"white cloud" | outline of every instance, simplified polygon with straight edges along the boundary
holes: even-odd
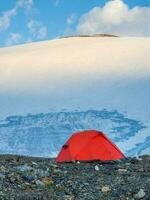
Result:
[[[12,9],[8,11],[5,12],[0,18],[0,32],[7,29],[8,28],[9,28],[11,21],[12,17],[14,17],[15,16],[17,12],[15,8],[13,9]]]
[[[10,27],[12,18],[16,16],[19,9],[21,8],[28,9],[28,10],[32,8],[33,4],[33,1],[31,0],[18,0],[13,8],[3,13],[1,17],[0,15],[0,32],[6,30]]]
[[[4,12],[0,18],[0,32],[5,31],[10,27],[12,22],[13,18],[17,16],[20,11],[20,10],[24,12],[29,11],[29,14],[32,13],[32,15],[29,15],[28,18],[29,20],[27,24],[27,27],[29,30],[30,35],[29,36],[30,39],[26,39],[24,35],[24,37],[17,33],[11,33],[7,39],[5,43],[6,47],[7,46],[15,44],[19,44],[21,42],[25,42],[25,43],[33,41],[33,39],[42,39],[46,38],[47,34],[47,27],[43,25],[43,23],[39,21],[33,19],[33,12],[34,4],[33,0],[17,0],[16,3],[13,8],[9,10]]]
[[[10,46],[15,44],[19,44],[22,38],[22,36],[18,33],[11,33],[7,41],[6,42],[6,46]]]
[[[76,20],[76,16],[73,12],[67,19],[67,24],[70,25],[74,24]]]
[[[46,38],[47,34],[47,30],[46,26],[44,26],[41,22],[34,20],[30,20],[27,25],[28,28],[30,32],[33,36],[34,37],[36,37],[38,39],[42,39]]]
[[[139,7],[137,6],[133,8],[129,8],[128,5],[123,2],[123,0],[111,0],[104,5],[104,7],[95,7],[87,13],[86,13],[80,18],[79,23],[77,27],[77,32],[81,34],[85,34],[104,33],[113,34],[127,36],[150,36],[150,6],[148,7]]]
[[[16,3],[16,7],[23,7],[27,9],[31,9],[33,6],[33,0],[20,0]]]
[[[29,10],[33,7],[34,3],[33,5],[33,0],[18,0],[15,5],[16,10],[22,8],[27,9],[25,10]]]
[[[55,5],[57,7],[59,5],[60,1],[61,0],[53,0],[54,7]]]

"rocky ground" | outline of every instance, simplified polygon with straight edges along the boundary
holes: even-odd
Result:
[[[0,199],[16,200],[19,199],[23,200],[34,199],[45,200],[43,199],[56,200],[135,200],[137,199],[150,200],[150,156],[144,156],[137,158],[128,158],[118,161],[101,162],[99,161],[82,163],[78,162],[59,164],[55,163],[54,159],[36,158],[13,156],[0,156]]]

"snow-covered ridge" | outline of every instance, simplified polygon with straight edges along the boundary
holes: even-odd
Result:
[[[150,38],[128,38],[106,37],[83,37],[79,38],[67,38],[35,43],[0,49],[0,90],[4,92],[10,92],[23,91],[29,94],[36,91],[37,93],[41,92],[37,88],[47,88],[47,83],[51,92],[57,87],[66,86],[66,85],[75,83],[79,80],[88,78],[90,73],[91,79],[100,77],[113,80],[119,77],[123,78],[126,77],[142,77],[150,73],[149,64],[149,54]],[[147,49],[147,52],[142,50]]]
[[[135,136],[146,129],[146,128],[141,122],[127,117],[117,111],[118,110],[109,111],[105,109],[100,111],[93,110],[83,111],[61,112],[53,112],[45,114],[43,113],[35,115],[30,114],[26,116],[13,116],[7,117],[4,121],[0,121],[0,153],[2,154],[6,153],[11,154],[21,154],[35,156],[44,156],[46,157],[55,156],[60,149],[63,144],[69,137],[73,132],[81,130],[90,129],[95,129],[100,130],[104,132],[116,143],[122,143],[122,147],[118,146],[123,149],[126,144],[130,138]],[[132,153],[132,147],[124,149],[124,152],[128,155],[133,155],[139,154],[145,149],[147,148],[147,143],[137,144],[137,153],[134,145]],[[139,146],[142,147],[139,152]]]

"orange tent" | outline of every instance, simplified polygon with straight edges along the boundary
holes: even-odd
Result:
[[[119,150],[119,148],[115,145],[101,132],[93,130],[87,130],[89,131],[85,131],[74,133],[62,148],[57,158],[56,157],[56,162],[67,162],[75,160],[83,161],[100,160],[104,161],[107,160],[114,160],[121,159],[125,157],[123,153]]]

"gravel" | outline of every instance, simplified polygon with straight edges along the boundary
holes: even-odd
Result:
[[[150,156],[142,156],[138,158],[127,158],[120,161],[113,161],[103,162],[99,161],[89,162],[73,162],[61,164],[55,163],[54,159],[25,157],[21,156],[0,156],[0,199],[9,200],[26,200],[30,199],[39,200],[44,200],[48,199],[55,200],[134,200],[139,199],[146,200],[150,200]]]

